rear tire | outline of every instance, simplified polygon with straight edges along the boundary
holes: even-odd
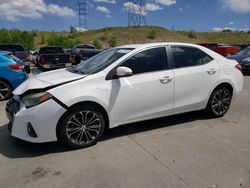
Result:
[[[0,80],[0,101],[6,100],[10,98],[12,94],[12,88],[7,82]]]
[[[59,140],[63,142],[64,144],[70,148],[74,149],[83,148],[96,144],[96,143],[102,136],[104,132],[105,128],[105,121],[104,116],[96,107],[89,105],[84,105],[75,107],[69,111],[58,126],[58,134]]]
[[[209,99],[206,109],[206,111],[210,117],[216,118],[224,116],[227,112],[230,106],[232,97],[232,93],[230,92],[228,88],[224,87],[219,87],[214,90]]]

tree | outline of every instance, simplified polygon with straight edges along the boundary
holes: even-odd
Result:
[[[75,27],[71,25],[70,28],[70,33],[76,33],[77,31]]]

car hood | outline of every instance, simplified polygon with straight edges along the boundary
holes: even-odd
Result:
[[[36,90],[50,88],[54,87],[71,82],[82,78],[86,77],[86,75],[79,74],[70,72],[65,69],[58,69],[60,70],[51,71],[44,73],[39,74],[34,76],[30,78],[24,82],[13,91],[13,94],[16,95],[21,95],[28,91],[32,90]]]

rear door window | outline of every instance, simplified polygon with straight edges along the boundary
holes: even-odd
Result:
[[[171,50],[173,55],[174,61],[174,68],[180,68],[185,67],[196,66],[206,64],[213,60],[213,58],[209,56],[209,55],[197,48],[192,47],[176,46],[171,46]]]

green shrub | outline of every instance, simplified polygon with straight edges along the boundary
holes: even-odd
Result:
[[[52,33],[54,34],[51,34],[51,35],[47,37],[47,44],[51,46],[61,46],[65,48],[69,48],[73,47],[74,44],[80,43],[81,42],[77,39],[74,39],[67,37],[69,36],[65,36],[58,34]]]
[[[197,39],[197,37],[194,31],[195,30],[190,30],[187,35],[188,37],[193,39]]]
[[[30,49],[34,49],[34,37],[32,32],[22,31],[16,29],[12,30],[1,29],[0,32],[0,43],[18,43],[23,44],[26,48]]]
[[[45,44],[46,42],[45,36],[43,32],[41,35],[41,44]]]
[[[117,42],[115,37],[112,37],[108,42],[108,43],[110,47],[114,47],[117,46]]]
[[[147,37],[149,38],[147,39],[155,39],[157,35],[157,33],[156,29],[152,29],[150,33],[149,33]]]
[[[11,37],[9,31],[5,29],[1,29],[3,30],[0,30],[0,42],[3,43],[10,42],[11,41]]]
[[[75,27],[71,25],[70,28],[70,33],[76,33],[77,31]]]
[[[224,29],[223,32],[232,32],[232,30],[228,29]]]
[[[31,32],[31,33],[34,37],[37,36],[38,30],[33,29]]]
[[[101,45],[100,41],[96,40],[94,40],[92,44],[98,49],[102,49],[102,43]]]

